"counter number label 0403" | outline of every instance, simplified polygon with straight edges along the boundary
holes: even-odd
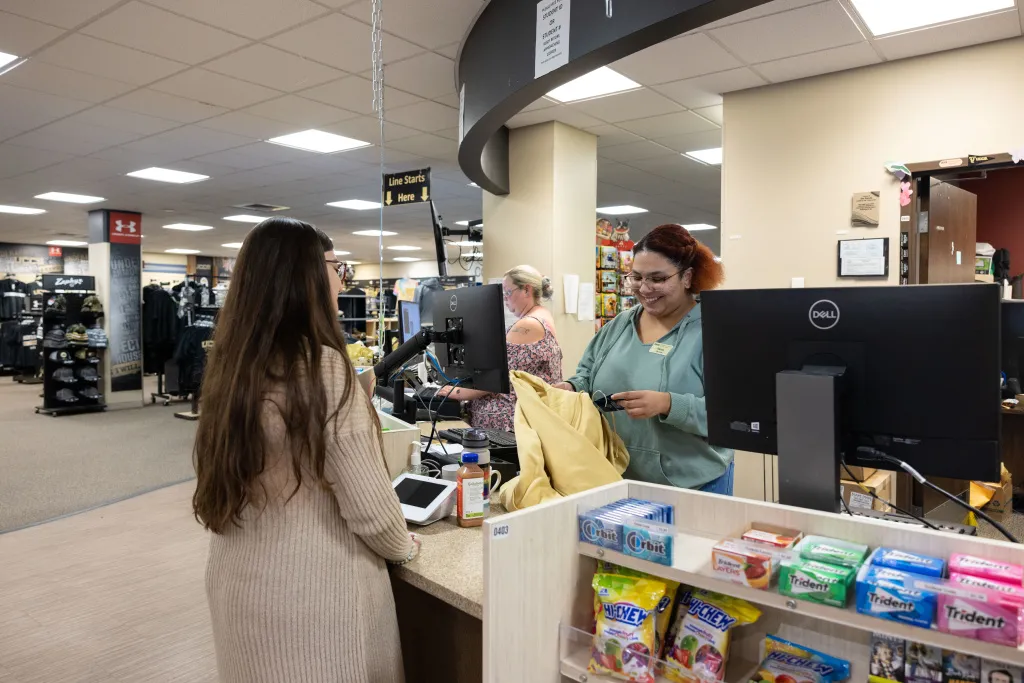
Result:
[[[510,534],[510,528],[508,524],[493,525],[491,536],[492,540],[501,540],[507,538]]]

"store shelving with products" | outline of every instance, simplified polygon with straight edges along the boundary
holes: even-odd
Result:
[[[756,623],[735,629],[724,683],[745,683],[754,663],[761,661],[764,636],[774,634],[851,662],[850,683],[866,682],[872,632],[1000,662],[1024,666],[1024,648],[1013,648],[860,614],[853,607],[839,608],[794,599],[779,594],[775,589],[759,590],[723,581],[710,572],[711,547],[721,539],[738,536],[755,522],[801,530],[805,534],[838,538],[875,547],[883,546],[944,558],[958,552],[1024,566],[1024,545],[908,527],[874,519],[852,517],[630,481],[623,481],[484,523],[485,586],[484,642],[496,645],[485,647],[484,680],[493,683],[529,680],[556,683],[564,675],[576,681],[614,681],[586,671],[588,641],[594,615],[592,580],[599,559],[652,575],[746,600],[763,612]],[[577,514],[623,498],[640,498],[674,505],[677,531],[671,568],[579,542]]]
[[[613,225],[609,219],[599,219],[597,223],[596,232],[595,329],[599,329],[621,312],[632,308],[635,304],[635,297],[625,281],[625,275],[631,271],[633,243],[630,239],[628,223],[619,220]]]

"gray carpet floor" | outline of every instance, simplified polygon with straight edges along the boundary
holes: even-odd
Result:
[[[112,502],[194,477],[191,457],[196,423],[173,418],[173,412],[186,409],[184,405],[148,405],[144,408],[115,410],[99,413],[53,417],[35,414],[34,409],[40,402],[41,385],[20,385],[3,376],[0,380],[0,533]]]

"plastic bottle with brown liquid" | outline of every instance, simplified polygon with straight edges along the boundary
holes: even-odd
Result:
[[[457,471],[457,519],[460,527],[473,527],[482,525],[484,518],[484,493],[485,477],[484,472],[478,465],[478,455],[474,453],[464,453],[462,461],[463,466]]]

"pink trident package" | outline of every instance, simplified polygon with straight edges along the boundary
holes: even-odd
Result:
[[[1024,589],[1012,589],[1008,592],[992,590],[980,587],[947,583],[941,586],[938,593],[937,626],[941,632],[1011,647],[1018,647],[1024,643]]]
[[[1024,567],[1017,565],[994,561],[978,557],[958,553],[951,555],[948,566],[950,573],[959,573],[1008,584],[1020,588],[1024,583]]]

